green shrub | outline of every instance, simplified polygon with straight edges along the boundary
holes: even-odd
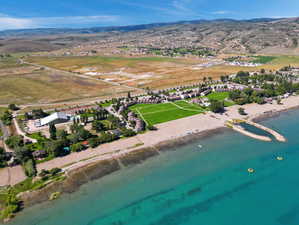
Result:
[[[72,144],[70,148],[71,150],[71,152],[79,152],[85,149],[84,145],[83,145],[80,143],[75,143],[77,144]]]
[[[30,159],[26,161],[23,165],[23,166],[26,176],[31,177],[32,177],[36,176],[37,172],[34,160],[32,159]]]

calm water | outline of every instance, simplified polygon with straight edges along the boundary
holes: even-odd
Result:
[[[232,132],[228,132],[169,151],[149,160],[142,164],[122,170],[104,178],[81,187],[80,191],[70,195],[65,195],[57,201],[39,205],[23,211],[11,224],[16,225],[287,225],[299,225],[299,111],[292,111],[266,121],[262,123],[278,130],[288,138],[288,143],[268,143],[260,142]],[[254,168],[256,172],[252,175],[247,172],[248,167]],[[282,156],[286,159],[282,161],[276,160],[276,156]],[[199,149],[198,144],[204,146]]]

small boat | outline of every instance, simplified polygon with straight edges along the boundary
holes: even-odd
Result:
[[[248,172],[250,173],[254,173],[256,171],[252,168],[248,168]]]
[[[199,144],[198,147],[200,148],[204,147],[203,146]]]
[[[278,155],[277,160],[280,161],[284,160],[284,158],[280,156],[279,157]]]

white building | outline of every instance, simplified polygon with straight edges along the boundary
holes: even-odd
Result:
[[[66,122],[70,120],[70,116],[66,114],[63,112],[56,112],[52,114],[35,122],[35,126],[38,127],[40,127],[48,125],[51,123],[58,124],[58,123],[62,123]]]

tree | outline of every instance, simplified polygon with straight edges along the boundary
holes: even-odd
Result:
[[[100,145],[101,143],[101,141],[99,137],[94,137],[89,139],[88,140],[89,146],[93,148],[94,148]]]
[[[23,165],[24,171],[27,177],[32,177],[36,176],[37,172],[35,163],[33,159],[30,159],[26,161],[26,163],[25,161]]]
[[[57,135],[56,134],[57,130],[55,124],[51,123],[49,126],[49,129],[50,137],[52,140],[56,140],[57,139]]]
[[[250,77],[248,76],[250,75],[249,72],[239,71],[236,76],[238,78]]]
[[[102,133],[99,139],[100,139],[100,143],[106,143],[111,142],[118,139],[119,138],[115,135],[110,133]]]
[[[88,130],[87,130],[83,128],[85,127],[81,126],[80,129],[78,129],[77,133],[76,133],[81,141],[83,141],[88,139],[93,136],[92,135]]]
[[[5,150],[4,149],[0,147],[0,168],[3,168],[7,166],[7,161],[6,163],[7,158],[5,152]]]
[[[220,77],[221,82],[225,83],[224,82],[226,81],[226,77],[222,75]]]
[[[229,94],[229,98],[234,101],[239,98],[240,98],[241,94],[241,91],[239,90],[233,90],[235,91],[231,91]]]
[[[29,160],[33,158],[31,150],[28,147],[24,146],[22,147],[17,147],[14,149],[15,157],[15,162],[19,164],[23,164]]]
[[[96,131],[96,132],[100,132],[104,130],[105,128],[102,122],[101,122],[97,120],[96,120],[92,122],[92,129]]]
[[[84,145],[83,145],[80,143],[75,143],[77,144],[72,144],[71,147],[71,152],[79,152],[85,149]]]
[[[67,137],[67,138],[71,144],[74,144],[80,142],[80,140],[79,136],[75,133],[70,135]]]
[[[56,135],[58,139],[67,139],[68,134],[67,131],[63,130],[57,130]]]
[[[152,125],[148,125],[147,127],[149,130],[154,131],[158,130],[157,127],[156,127]]]
[[[5,111],[1,117],[2,122],[6,125],[8,126],[11,125],[13,118],[13,116],[11,112],[7,110],[8,111]]]
[[[224,112],[224,103],[223,101],[213,100],[211,102],[210,108],[212,112],[216,113],[220,113]]]
[[[7,138],[5,142],[8,147],[12,149],[16,149],[15,148],[24,146],[24,141],[22,136],[9,136],[11,137]]]
[[[64,144],[64,142],[60,140],[51,140],[53,141],[49,141],[45,144],[45,148],[49,155],[53,156],[54,157],[62,156],[65,155]]]
[[[242,107],[238,109],[239,114],[242,115],[247,115],[247,112],[246,114],[244,107],[243,109]]]
[[[13,111],[16,111],[20,109],[19,107],[18,107],[14,104],[9,104],[8,108]]]
[[[34,119],[38,119],[48,116],[49,114],[45,112],[41,109],[35,109],[33,110],[32,111],[32,118]]]
[[[27,122],[29,120],[33,118],[32,117],[28,112],[25,112],[24,117]]]
[[[124,137],[131,137],[136,135],[136,132],[131,129],[128,129],[124,128],[123,130],[122,128],[122,133]]]

